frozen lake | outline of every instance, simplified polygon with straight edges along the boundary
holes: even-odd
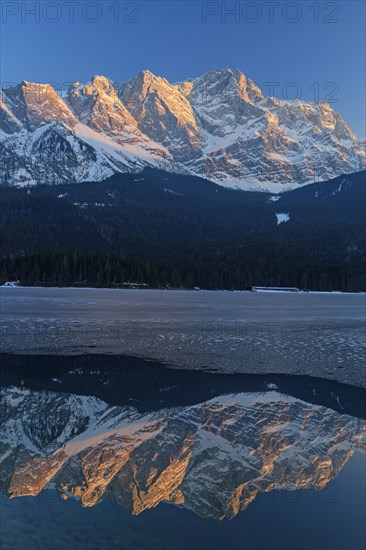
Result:
[[[357,550],[365,546],[364,518],[365,514],[365,389],[337,383],[333,380],[364,387],[364,295],[342,294],[278,294],[234,292],[28,288],[2,288],[1,297],[1,360],[0,415],[1,464],[2,548],[36,550],[57,539],[59,548],[92,549],[224,549],[297,550],[318,549]]]
[[[364,332],[365,316],[365,294],[276,293],[95,289],[23,288],[1,288],[1,350],[6,353],[49,354],[122,354],[158,360],[180,368],[202,368],[227,372],[307,374],[366,387],[364,366],[365,342]]]

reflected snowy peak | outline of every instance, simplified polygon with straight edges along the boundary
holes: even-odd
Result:
[[[164,501],[190,509],[204,518],[229,519],[248,506],[259,494],[277,489],[322,488],[339,473],[355,450],[365,450],[366,421],[274,391],[222,395],[195,405],[166,408],[158,411],[142,413],[133,407],[109,405],[100,398],[10,387],[1,389],[1,415],[0,472],[3,490],[9,496],[38,495],[44,488],[54,488],[64,499],[75,498],[84,506],[94,506],[107,495],[135,515]]]

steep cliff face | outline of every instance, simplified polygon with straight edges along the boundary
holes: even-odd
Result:
[[[37,163],[40,173],[46,173],[49,164],[53,164],[48,183],[68,183],[91,180],[99,181],[116,172],[138,172],[145,166],[153,166],[174,172],[198,175],[224,185],[246,189],[265,189],[281,191],[318,180],[326,180],[344,173],[360,171],[366,168],[365,141],[358,141],[340,115],[324,102],[312,103],[299,100],[280,100],[273,97],[266,97],[257,85],[238,70],[227,69],[211,71],[200,77],[174,84],[145,70],[119,87],[103,76],[96,76],[87,84],[74,83],[62,97],[49,85],[24,82],[3,91],[0,107],[1,142],[5,152],[3,184],[20,185],[28,183],[47,183],[31,168]],[[81,170],[74,166],[74,147],[61,158],[54,155],[54,149],[45,149],[43,158],[35,157],[33,149],[21,144],[35,141],[37,131],[56,122],[68,132],[68,141],[80,140],[94,150],[94,159],[90,160],[88,152],[79,154],[78,163],[87,167]],[[64,163],[68,169],[64,170],[55,164]]]
[[[68,100],[80,122],[87,125],[95,131],[115,138],[123,143],[123,138],[131,140],[138,138],[137,124],[135,120],[127,110],[118,97],[113,83],[104,77],[94,76],[89,84],[83,85],[77,82],[70,87],[68,94]]]
[[[4,93],[7,99],[9,107],[14,115],[23,125],[28,131],[33,131],[46,124],[56,121],[71,129],[75,127],[78,122],[69,108],[50,84],[40,84],[23,81],[15,87],[6,89]]]
[[[169,150],[177,162],[185,162],[200,154],[200,143],[198,126],[190,102],[180,92],[178,86],[172,85],[165,79],[154,75],[148,71],[143,71],[121,87],[120,94],[127,107],[136,119],[141,130],[153,140],[161,144]]]
[[[63,498],[78,498],[84,506],[94,506],[106,493],[136,515],[165,501],[189,508],[201,516],[221,519],[233,517],[252,502],[258,494],[276,489],[323,488],[341,469],[355,450],[365,450],[366,425],[364,421],[274,392],[255,394],[242,393],[222,396],[197,405],[163,410],[143,415],[131,407],[111,407],[97,398],[9,388],[2,390],[0,471],[4,489],[9,496],[36,495],[46,486],[55,488]]]

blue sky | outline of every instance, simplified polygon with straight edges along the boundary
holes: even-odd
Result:
[[[121,83],[145,68],[174,82],[198,75],[215,68],[238,68],[258,83],[268,95],[271,82],[273,94],[280,98],[299,95],[306,100],[330,100],[332,105],[344,118],[358,137],[365,137],[365,5],[363,1],[326,1],[300,0],[296,2],[268,1],[218,2],[184,1],[145,1],[127,2],[115,0],[105,0],[97,2],[79,0],[35,1],[2,1],[1,38],[1,85],[23,80],[55,83],[64,89],[65,83],[75,81],[86,82],[94,74],[101,74]]]

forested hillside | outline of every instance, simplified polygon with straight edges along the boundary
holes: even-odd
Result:
[[[296,286],[305,289],[358,291],[365,289],[365,171],[277,195],[228,189],[199,178],[169,174],[160,171],[146,170],[140,174],[120,174],[102,182],[14,189],[2,187],[0,191],[2,248],[0,278],[2,282],[18,278],[22,284],[112,286],[134,283],[159,286],[242,289],[252,285]]]

